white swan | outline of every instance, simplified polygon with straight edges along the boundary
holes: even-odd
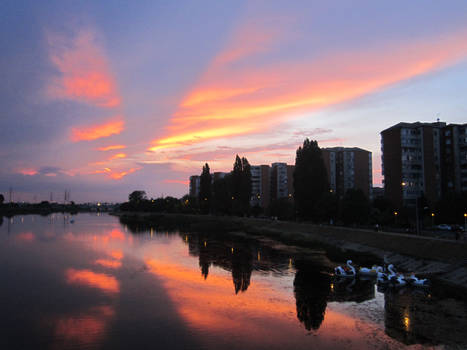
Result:
[[[356,275],[356,271],[354,267],[350,264],[352,264],[352,260],[348,260],[346,264],[348,265],[344,267],[340,266],[338,266],[335,268],[335,272],[336,276],[347,277],[352,277]]]
[[[377,276],[378,271],[383,270],[381,266],[373,265],[372,268],[361,267],[359,270],[359,274],[367,276]]]
[[[409,283],[414,286],[421,287],[428,286],[429,284],[430,283],[428,279],[418,279],[413,273],[407,278]]]

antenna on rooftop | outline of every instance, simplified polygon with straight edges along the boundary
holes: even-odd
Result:
[[[439,119],[440,113],[438,113],[440,112],[436,113],[437,121],[438,124],[440,121],[440,117]]]

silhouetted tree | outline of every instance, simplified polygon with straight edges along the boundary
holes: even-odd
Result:
[[[202,172],[200,178],[200,183],[199,200],[201,212],[204,214],[210,213],[209,212],[211,200],[211,187],[212,177],[211,177],[209,165],[206,163],[203,167]]]
[[[146,194],[146,192],[141,190],[136,190],[129,194],[129,202],[136,204],[142,201],[143,200],[147,199]]]
[[[325,166],[321,151],[318,145],[317,141],[311,141],[307,138],[304,142],[302,147],[299,147],[296,152],[296,157],[294,175],[294,196],[297,214],[300,218],[307,219],[311,219],[315,221],[323,220],[321,206],[323,198],[329,191],[329,185]]]
[[[370,207],[368,199],[365,195],[361,189],[349,189],[345,194],[343,200],[343,207],[342,218],[345,224],[355,223],[360,224],[367,223],[369,216],[370,211]]]
[[[212,191],[213,196],[212,201],[212,209],[215,214],[231,214],[232,201],[231,184],[230,186],[231,178],[230,174],[223,178],[217,179],[213,182]]]
[[[0,194],[0,204],[1,206],[4,202],[4,198],[5,199],[3,194]]]
[[[246,158],[240,158],[237,154],[236,157],[231,175],[231,180],[232,206],[232,210],[234,214],[240,215],[245,214],[249,212],[251,192],[251,168],[249,163]]]

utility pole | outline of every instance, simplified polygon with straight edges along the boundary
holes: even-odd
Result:
[[[9,189],[9,203],[12,203],[13,199],[13,190],[11,186]]]

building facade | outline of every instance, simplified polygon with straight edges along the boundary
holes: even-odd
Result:
[[[200,176],[196,175],[192,175],[194,176],[190,176],[189,181],[189,196],[192,197],[196,197],[196,199],[199,195],[200,189]]]
[[[331,191],[335,193],[339,198],[343,197],[347,190],[352,189],[360,189],[370,200],[372,197],[372,153],[368,151],[358,148],[332,147],[334,148],[323,148],[322,151],[324,161],[328,175],[328,179]]]
[[[447,124],[442,122],[428,123],[415,123],[399,123],[381,132],[382,167],[384,179],[385,196],[391,200],[397,207],[412,207],[416,205],[417,201],[422,195],[433,205],[443,194],[452,191],[457,193],[467,190],[467,143],[466,124],[461,125]]]
[[[271,169],[269,165],[251,165],[251,186],[252,188],[250,206],[259,206],[263,208],[268,207],[270,200],[270,169]]]
[[[295,166],[293,165],[288,165],[285,163],[281,163],[272,163],[271,167],[270,194],[271,200],[282,198],[293,198],[293,174]]]

